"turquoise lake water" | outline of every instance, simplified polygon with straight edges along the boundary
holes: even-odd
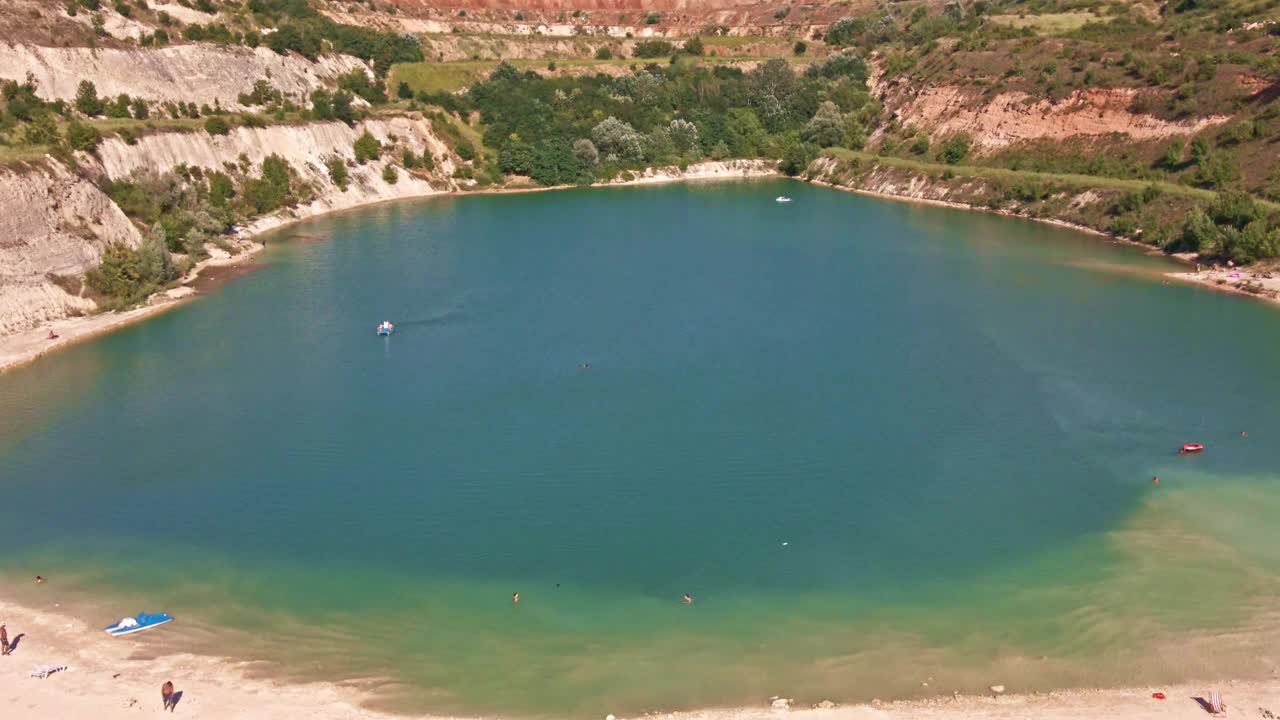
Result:
[[[273,236],[258,270],[182,308],[0,376],[0,570],[17,598],[39,604],[57,598],[104,624],[141,610],[171,612],[180,622],[135,641],[158,650],[192,650],[272,661],[266,672],[308,679],[379,678],[378,704],[404,710],[567,718],[761,702],[776,694],[811,702],[976,691],[998,681],[1017,689],[1264,672],[1277,586],[1280,434],[1280,313],[1261,303],[1161,282],[1172,262],[1063,229],[974,213],[885,202],[792,182],[762,181],[440,199],[384,205],[299,225]],[[1176,457],[1178,444],[1206,443],[1202,457]],[[1260,644],[1213,641],[1244,629]],[[389,340],[373,335],[383,318],[398,324]],[[28,588],[37,571],[52,582]]]

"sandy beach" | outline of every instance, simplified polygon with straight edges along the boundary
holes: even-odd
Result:
[[[174,715],[188,718],[254,720],[307,717],[319,720],[390,720],[401,717],[365,707],[377,700],[376,683],[281,683],[267,679],[272,668],[256,668],[250,663],[186,654],[158,654],[147,637],[111,638],[86,622],[55,610],[36,610],[0,600],[0,619],[18,642],[13,654],[0,659],[0,715],[9,720],[48,720],[52,718],[92,718],[104,720],[157,716],[162,712],[159,686],[170,680],[182,694]],[[1270,718],[1272,709],[1280,710],[1280,681],[1226,683],[1101,690],[1071,690],[1023,695],[1012,692],[998,696],[945,696],[929,700],[812,708],[822,700],[792,700],[787,707],[774,707],[774,698],[762,697],[759,706],[679,712],[655,712],[642,716],[670,720],[959,720],[1040,718],[1047,720],[1110,717],[1120,720],[1193,719],[1209,716],[1199,702],[1211,686],[1220,689],[1231,717]],[[65,665],[69,668],[43,679],[30,676],[32,668],[41,665]],[[180,619],[153,634],[180,635],[185,631]],[[444,716],[418,716],[425,720],[444,720]],[[1152,692],[1163,692],[1167,699],[1153,699]],[[600,719],[610,714],[608,708],[601,708]],[[48,586],[51,599],[57,587]]]
[[[1280,274],[1275,267],[1251,267],[1239,269],[1220,266],[1204,266],[1196,265],[1196,271],[1172,273],[1170,277],[1219,291],[1248,296],[1275,303],[1280,303]],[[1194,257],[1187,257],[1187,262],[1194,263]]]

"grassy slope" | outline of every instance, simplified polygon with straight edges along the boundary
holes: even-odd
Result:
[[[405,63],[393,65],[390,75],[390,86],[394,88],[400,82],[406,82],[416,92],[438,93],[443,92],[453,93],[462,90],[487,76],[498,64],[498,60],[481,60],[445,63],[431,62]],[[554,62],[558,68],[626,68],[634,65],[639,67],[652,62],[666,63],[668,58],[614,58],[607,60],[598,60],[590,58],[560,58],[553,60],[507,60],[521,70],[533,70],[545,73],[549,63]],[[768,59],[763,57],[733,56],[721,57],[702,56],[696,61],[708,64],[729,64],[760,61]]]

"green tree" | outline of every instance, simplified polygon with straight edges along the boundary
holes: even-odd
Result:
[[[846,119],[836,104],[830,101],[825,101],[820,104],[816,113],[803,128],[801,135],[805,141],[823,148],[840,144],[845,135]]]
[[[340,89],[346,90],[361,97],[371,104],[382,104],[388,102],[385,90],[381,83],[370,79],[369,75],[364,71],[358,68],[337,77],[337,84]]]
[[[316,90],[311,94],[312,110],[312,114],[315,119],[324,120],[328,120],[334,118],[331,94],[326,90],[322,88]]]
[[[1170,169],[1176,168],[1181,163],[1185,145],[1181,139],[1174,139],[1169,143],[1164,152],[1160,161],[1163,166]]]
[[[354,98],[351,93],[344,90],[339,90],[332,95],[332,117],[345,123],[349,126],[353,125],[355,120],[355,115],[352,103]]]
[[[612,59],[613,55],[609,47],[603,46],[596,50],[594,56],[596,60],[606,61]]]
[[[1208,208],[1208,215],[1215,224],[1229,226],[1239,230],[1253,222],[1262,218],[1262,210],[1255,200],[1247,193],[1237,190],[1228,190],[1218,194]]]
[[[401,99],[411,99],[414,97],[414,93],[407,82],[402,81],[397,84],[397,96]]]
[[[224,207],[231,198],[234,197],[234,185],[230,176],[220,172],[211,172],[207,174],[210,203],[216,207]]]
[[[388,184],[395,185],[398,181],[398,172],[395,166],[388,162],[384,167],[382,173],[382,179]]]
[[[666,129],[668,135],[677,153],[683,156],[694,155],[699,152],[699,132],[697,127],[693,122],[680,118],[676,118],[669,123]]]
[[[364,164],[369,161],[377,159],[381,151],[381,146],[377,139],[370,133],[367,130],[354,142],[353,149],[356,161],[360,164]]]
[[[700,37],[696,36],[684,42],[681,50],[688,55],[701,56],[704,52],[704,44]]]
[[[794,140],[788,140],[783,149],[780,169],[788,176],[798,175],[806,169],[815,156],[811,146]]]
[[[136,119],[147,119],[149,116],[149,109],[146,101],[141,98],[134,98],[131,104],[131,114]]]
[[[726,142],[728,146],[730,154],[735,157],[755,157],[763,145],[766,135],[764,128],[755,112],[747,108],[732,108],[728,111],[725,123]]]
[[[130,97],[126,94],[120,94],[114,102],[104,102],[104,111],[107,117],[117,119],[123,119],[132,117],[130,110]]]
[[[807,52],[808,44],[802,40],[797,40],[793,47],[793,54],[796,56],[802,56]]]
[[[82,80],[78,86],[75,102],[76,109],[83,114],[90,117],[98,116],[103,113],[103,103],[99,98],[94,83],[88,80]]]
[[[576,159],[583,165],[587,167],[593,166],[598,162],[599,156],[598,150],[590,139],[582,138],[574,142],[573,147],[573,152]]]
[[[629,124],[611,116],[596,125],[592,131],[592,140],[600,152],[620,158],[631,160],[637,160],[643,157],[642,136]]]

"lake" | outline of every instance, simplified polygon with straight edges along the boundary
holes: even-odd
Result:
[[[436,199],[382,205],[298,225],[274,234],[257,270],[186,306],[0,376],[0,569],[14,599],[35,601],[27,577],[48,575],[79,612],[104,624],[141,610],[170,612],[180,621],[136,641],[158,650],[191,650],[273,661],[271,673],[306,679],[380,678],[386,705],[404,710],[558,718],[765,702],[773,694],[808,703],[973,692],[999,682],[1013,690],[1268,674],[1277,595],[1280,434],[1280,313],[1261,303],[1162,281],[1172,261],[1061,228],[978,213],[887,202],[781,180]],[[1205,443],[1202,456],[1177,456],[1181,442]],[[373,334],[382,319],[397,323],[390,339]]]

